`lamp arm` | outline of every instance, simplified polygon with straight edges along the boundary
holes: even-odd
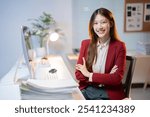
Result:
[[[47,39],[46,43],[46,47],[47,57],[49,54],[49,41],[51,40]]]

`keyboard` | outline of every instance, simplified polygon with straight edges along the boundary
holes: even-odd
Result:
[[[37,69],[35,75],[35,79],[42,80],[54,80],[57,79],[55,80],[59,79],[58,76],[57,70],[56,72],[50,72],[51,68],[49,67],[41,67]]]
[[[67,79],[72,78],[72,77],[62,58],[60,57],[57,57],[53,58],[49,58],[49,65],[47,66],[38,66],[37,70],[36,68],[35,79],[36,79],[43,80],[41,79],[49,80],[53,80],[57,79],[55,80]]]

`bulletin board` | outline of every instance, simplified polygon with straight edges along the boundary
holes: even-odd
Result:
[[[150,32],[150,0],[125,0],[124,15],[124,31],[127,32]]]

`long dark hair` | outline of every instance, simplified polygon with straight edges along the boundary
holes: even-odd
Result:
[[[88,70],[90,70],[90,68],[91,68],[95,58],[97,61],[97,45],[98,37],[96,33],[94,31],[93,26],[95,18],[97,15],[98,14],[99,14],[105,17],[109,20],[111,26],[110,30],[110,34],[111,40],[120,40],[118,36],[115,23],[113,15],[110,11],[104,8],[100,8],[96,10],[95,10],[90,19],[89,24],[89,35],[91,40],[90,43],[88,50],[88,54],[86,58],[86,65]]]

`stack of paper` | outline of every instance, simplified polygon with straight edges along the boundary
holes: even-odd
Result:
[[[136,51],[145,55],[150,55],[150,41],[146,41],[148,42],[144,41],[146,42],[138,41],[136,47]]]
[[[34,100],[38,99],[37,100],[41,99],[44,100],[44,99],[51,100],[58,100],[56,99],[63,100],[69,100],[73,99],[72,94],[73,91],[77,89],[75,88],[79,85],[72,79],[68,79],[54,80],[39,80],[29,79],[26,81],[22,82],[22,84],[20,86],[21,91],[21,95],[22,99],[26,100],[27,99]]]

